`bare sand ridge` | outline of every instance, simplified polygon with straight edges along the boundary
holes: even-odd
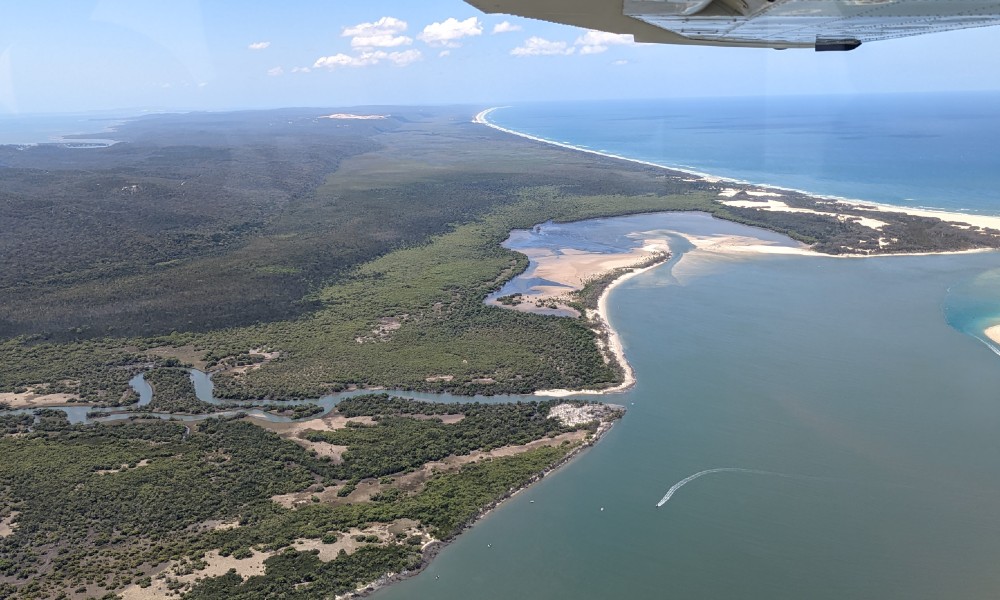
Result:
[[[6,538],[13,534],[17,526],[17,525],[14,521],[20,513],[14,510],[10,515],[0,521],[0,538]]]
[[[62,393],[46,394],[43,389],[32,387],[27,391],[19,393],[7,392],[0,393],[0,402],[9,404],[12,409],[37,408],[56,406],[64,406],[79,399],[79,395],[75,394]]]

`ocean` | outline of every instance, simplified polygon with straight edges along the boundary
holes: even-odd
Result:
[[[422,574],[374,594],[376,600],[553,598],[704,599],[973,599],[997,597],[1000,546],[1000,358],[982,339],[982,328],[1000,320],[1000,255],[994,253],[854,259],[773,255],[717,255],[678,243],[671,261],[617,286],[609,298],[610,322],[620,333],[638,382],[630,391],[601,399],[625,405],[629,412],[600,443],[576,460],[505,503],[443,550]],[[941,125],[956,116],[947,102],[933,109],[927,98],[879,99],[852,113],[835,98],[824,113],[815,102],[790,115],[776,110],[738,123],[739,101],[703,104],[697,116],[656,116],[655,103],[610,103],[604,116],[599,105],[511,107],[490,115],[498,125],[574,145],[725,176],[845,197],[995,213],[996,159],[991,173],[988,154],[971,151],[997,123],[995,113],[976,126],[971,114],[992,112],[969,95],[954,100],[969,102],[963,134]],[[671,214],[643,219],[641,229],[669,234],[734,234],[770,238],[771,234],[697,214]],[[544,229],[550,244],[613,245],[630,223],[608,218]],[[849,136],[879,138],[873,131],[901,130],[909,122],[907,137],[852,143]],[[909,120],[889,115],[891,102],[911,107]],[[964,174],[960,195],[948,181],[953,168]],[[790,124],[778,130],[751,127],[776,120]],[[976,157],[967,164],[950,153],[963,149]],[[768,149],[763,157],[745,156],[755,145]],[[825,152],[838,159],[811,169]],[[658,106],[695,106],[697,102],[677,101]]]
[[[995,141],[1000,138],[1000,93],[947,94],[701,99],[530,104],[503,107],[490,113],[488,119],[499,126],[579,147],[754,183],[765,183],[820,194],[892,204],[994,214],[1000,213],[1000,176]]]
[[[0,115],[0,145],[31,145],[52,143],[93,146],[106,146],[112,144],[113,140],[102,138],[101,134],[106,132],[123,121],[123,116],[104,112],[97,113],[46,115]],[[65,138],[67,136],[81,134],[92,136],[85,139]]]

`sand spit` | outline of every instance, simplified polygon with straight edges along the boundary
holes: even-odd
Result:
[[[984,331],[985,336],[995,344],[1000,345],[1000,325],[996,325],[988,328]]]
[[[588,389],[580,390],[556,389],[535,391],[536,396],[559,397],[564,397],[576,395],[598,395],[622,392],[632,387],[636,381],[632,366],[628,363],[625,353],[624,345],[620,336],[610,323],[608,313],[608,299],[612,290],[622,283],[640,274],[650,270],[669,259],[669,255],[663,255],[663,260],[650,265],[625,272],[606,287],[599,298],[597,311],[588,311],[588,315],[596,325],[599,340],[607,340],[599,343],[608,360],[614,360],[622,369],[623,380],[619,385],[605,389],[593,390]]]

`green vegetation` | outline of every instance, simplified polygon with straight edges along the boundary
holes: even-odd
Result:
[[[317,539],[329,544],[353,527],[412,519],[430,534],[444,540],[454,535],[482,509],[533,478],[568,453],[568,446],[547,446],[512,456],[481,461],[432,476],[418,489],[393,486],[393,478],[381,480],[382,489],[371,501],[350,503],[315,502],[290,511],[270,501],[271,496],[360,480],[365,469],[388,461],[370,437],[375,431],[384,443],[402,449],[411,430],[399,425],[402,421],[481,436],[471,447],[446,434],[452,446],[488,448],[511,441],[531,441],[565,429],[545,417],[549,403],[500,404],[428,404],[377,395],[350,400],[349,414],[377,418],[376,426],[345,429],[341,440],[356,458],[341,466],[317,457],[301,446],[246,421],[210,419],[193,426],[158,420],[136,420],[120,423],[70,427],[61,411],[36,411],[41,421],[25,434],[31,416],[19,419],[0,441],[0,482],[0,520],[16,513],[12,535],[0,539],[0,590],[14,598],[40,598],[82,588],[92,597],[133,585],[146,585],[171,562],[168,578],[205,567],[205,553],[213,549],[236,558],[269,551],[265,575],[242,581],[232,574],[207,580],[191,589],[191,598],[250,598],[273,593],[336,594],[377,578],[382,573],[415,567],[421,562],[418,546],[404,533],[385,543],[371,533],[360,534],[368,546],[324,563],[313,554],[288,548],[297,539]],[[453,426],[403,415],[458,414],[465,417]],[[239,521],[236,529],[213,529],[211,522]],[[410,462],[395,470],[372,469],[394,473],[425,464]]]
[[[564,221],[663,210],[701,210],[725,219],[778,230],[829,252],[880,251],[879,236],[899,237],[892,250],[963,248],[998,244],[996,239],[982,232],[951,227],[936,220],[886,213],[884,233],[831,216],[730,207],[717,203],[719,186],[654,168],[536,144],[467,123],[447,111],[403,110],[379,125],[359,123],[331,130],[315,111],[299,110],[227,115],[166,115],[139,120],[121,130],[130,143],[86,152],[46,148],[17,153],[0,150],[11,178],[0,185],[0,200],[11,215],[0,227],[0,260],[18,266],[0,278],[0,336],[23,335],[0,343],[0,391],[16,391],[32,386],[75,390],[84,402],[128,403],[127,376],[149,359],[144,351],[160,346],[192,346],[211,366],[260,366],[248,371],[226,370],[215,377],[217,396],[238,400],[306,398],[361,385],[468,394],[524,393],[543,388],[606,387],[618,383],[621,374],[602,360],[586,322],[514,312],[483,305],[482,299],[527,266],[524,256],[498,246],[511,230],[550,220]],[[72,201],[90,225],[65,233],[56,245],[32,244],[41,222],[21,207],[58,185],[75,187],[73,196],[55,192],[44,197],[53,208]],[[40,189],[29,185],[38,168],[50,169],[53,179]],[[815,206],[817,200],[792,193],[786,199],[793,206]],[[280,359],[266,362],[250,348],[268,348],[281,353]],[[127,244],[105,244],[110,232],[129,238]],[[86,341],[54,343],[71,337]]]
[[[778,230],[828,253],[883,251],[879,238],[895,239],[891,251],[961,249],[999,245],[989,232],[956,228],[932,219],[885,213],[882,232],[832,216],[729,207],[718,202],[719,185],[658,169],[537,144],[468,123],[468,110],[399,109],[386,121],[338,123],[315,118],[326,111],[302,110],[150,116],[119,128],[124,144],[83,151],[44,146],[22,150],[0,147],[0,264],[0,392],[66,393],[73,401],[119,407],[138,401],[126,382],[142,371],[155,389],[151,411],[205,413],[215,408],[199,401],[181,362],[204,362],[215,369],[216,395],[236,400],[294,400],[365,385],[469,394],[528,393],[544,387],[597,388],[615,385],[622,375],[603,360],[587,320],[535,315],[484,305],[483,299],[526,268],[527,258],[500,245],[512,230],[540,223],[659,211],[699,210],[729,220]],[[132,585],[146,587],[163,582],[192,598],[329,597],[390,572],[419,566],[419,548],[430,536],[448,540],[490,505],[564,458],[573,445],[550,446],[430,472],[428,461],[548,438],[568,430],[546,416],[552,403],[468,404],[419,403],[381,395],[344,400],[341,415],[373,417],[374,425],[308,433],[292,441],[244,420],[211,419],[189,425],[151,419],[73,427],[59,410],[0,415],[0,518],[11,521],[11,534],[0,539],[0,598],[100,597]],[[235,572],[191,585],[176,578],[201,570],[211,550],[238,559],[268,552],[265,575],[243,579]],[[291,547],[297,539],[334,543],[362,535],[366,546],[328,561]],[[413,520],[417,528],[374,541],[371,525]],[[580,307],[591,307],[613,274],[588,283],[577,299]],[[322,443],[346,446],[339,462],[308,448]],[[317,413],[316,405],[292,404],[279,407],[297,419]],[[818,200],[789,193],[792,206],[816,207]],[[305,498],[291,509],[271,498],[285,495]],[[462,414],[455,423],[434,417]]]
[[[525,444],[534,440],[574,430],[548,418],[548,410],[559,401],[504,404],[464,404],[424,403],[381,395],[348,399],[341,402],[349,405],[337,409],[347,416],[363,414],[376,415],[377,423],[372,426],[357,425],[332,431],[312,431],[303,436],[307,440],[345,446],[349,448],[342,456],[342,463],[332,467],[337,478],[357,481],[364,478],[374,478],[415,469],[428,462],[439,460],[451,455],[466,455],[475,450],[490,450],[504,446]],[[430,411],[424,414],[453,414],[459,410],[465,417],[456,423],[444,424],[438,419],[415,419],[404,415],[418,414],[425,408]]]
[[[197,398],[193,383],[187,370],[176,368],[155,368],[145,374],[145,379],[153,389],[153,397],[151,402],[141,409],[151,412],[172,413],[200,414],[214,412],[217,408]]]

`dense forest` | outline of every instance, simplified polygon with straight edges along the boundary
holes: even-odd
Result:
[[[9,525],[8,534],[0,530],[0,596],[20,598],[97,597],[132,586],[146,587],[161,581],[196,598],[317,597],[345,592],[387,573],[416,568],[422,563],[420,546],[430,539],[448,540],[486,506],[528,482],[567,454],[571,447],[565,443],[545,445],[508,456],[483,459],[435,474],[419,486],[397,487],[394,477],[446,456],[537,440],[575,430],[546,417],[552,402],[508,404],[426,404],[378,395],[350,400],[343,416],[369,416],[377,424],[329,431],[350,452],[341,464],[244,419],[209,419],[193,426],[165,421],[138,419],[122,423],[71,426],[60,411],[40,411],[40,420],[31,426],[32,417],[5,420],[0,450],[5,459],[0,466],[0,521]],[[296,509],[283,508],[271,500],[273,496],[326,486],[349,488],[367,477],[376,477],[382,490],[368,501],[312,502]],[[319,540],[331,545],[355,528],[411,520],[419,528],[387,539],[372,533],[359,534],[361,546],[327,561],[294,547],[297,540]],[[182,575],[205,568],[208,552],[239,559],[267,553],[264,575],[245,579],[232,573],[200,582],[184,581]],[[411,452],[403,462],[384,452],[375,440]],[[435,414],[465,415],[450,426],[427,416]],[[421,457],[415,456],[414,435],[425,441]],[[225,521],[235,526],[218,528]]]
[[[360,385],[473,394],[526,393],[542,388],[608,387],[621,380],[614,365],[605,364],[586,321],[521,313],[483,305],[482,298],[527,267],[523,256],[499,246],[511,230],[542,222],[665,210],[702,210],[718,217],[778,230],[829,253],[880,252],[887,238],[893,251],[958,249],[998,245],[992,233],[955,227],[934,219],[880,212],[887,225],[880,232],[847,217],[731,207],[718,203],[720,185],[642,165],[569,151],[509,136],[468,122],[473,111],[399,108],[388,119],[340,122],[318,118],[328,111],[302,109],[221,114],[156,115],[128,122],[115,133],[123,142],[107,148],[0,148],[0,260],[12,267],[0,273],[0,391],[64,392],[79,396],[79,401],[110,405],[129,401],[127,379],[176,347],[221,370],[215,377],[217,395],[237,400],[306,398]],[[273,348],[282,357],[253,370],[221,369],[257,347]],[[820,200],[789,192],[785,199],[791,206],[816,206]],[[589,286],[595,298],[602,281]]]

